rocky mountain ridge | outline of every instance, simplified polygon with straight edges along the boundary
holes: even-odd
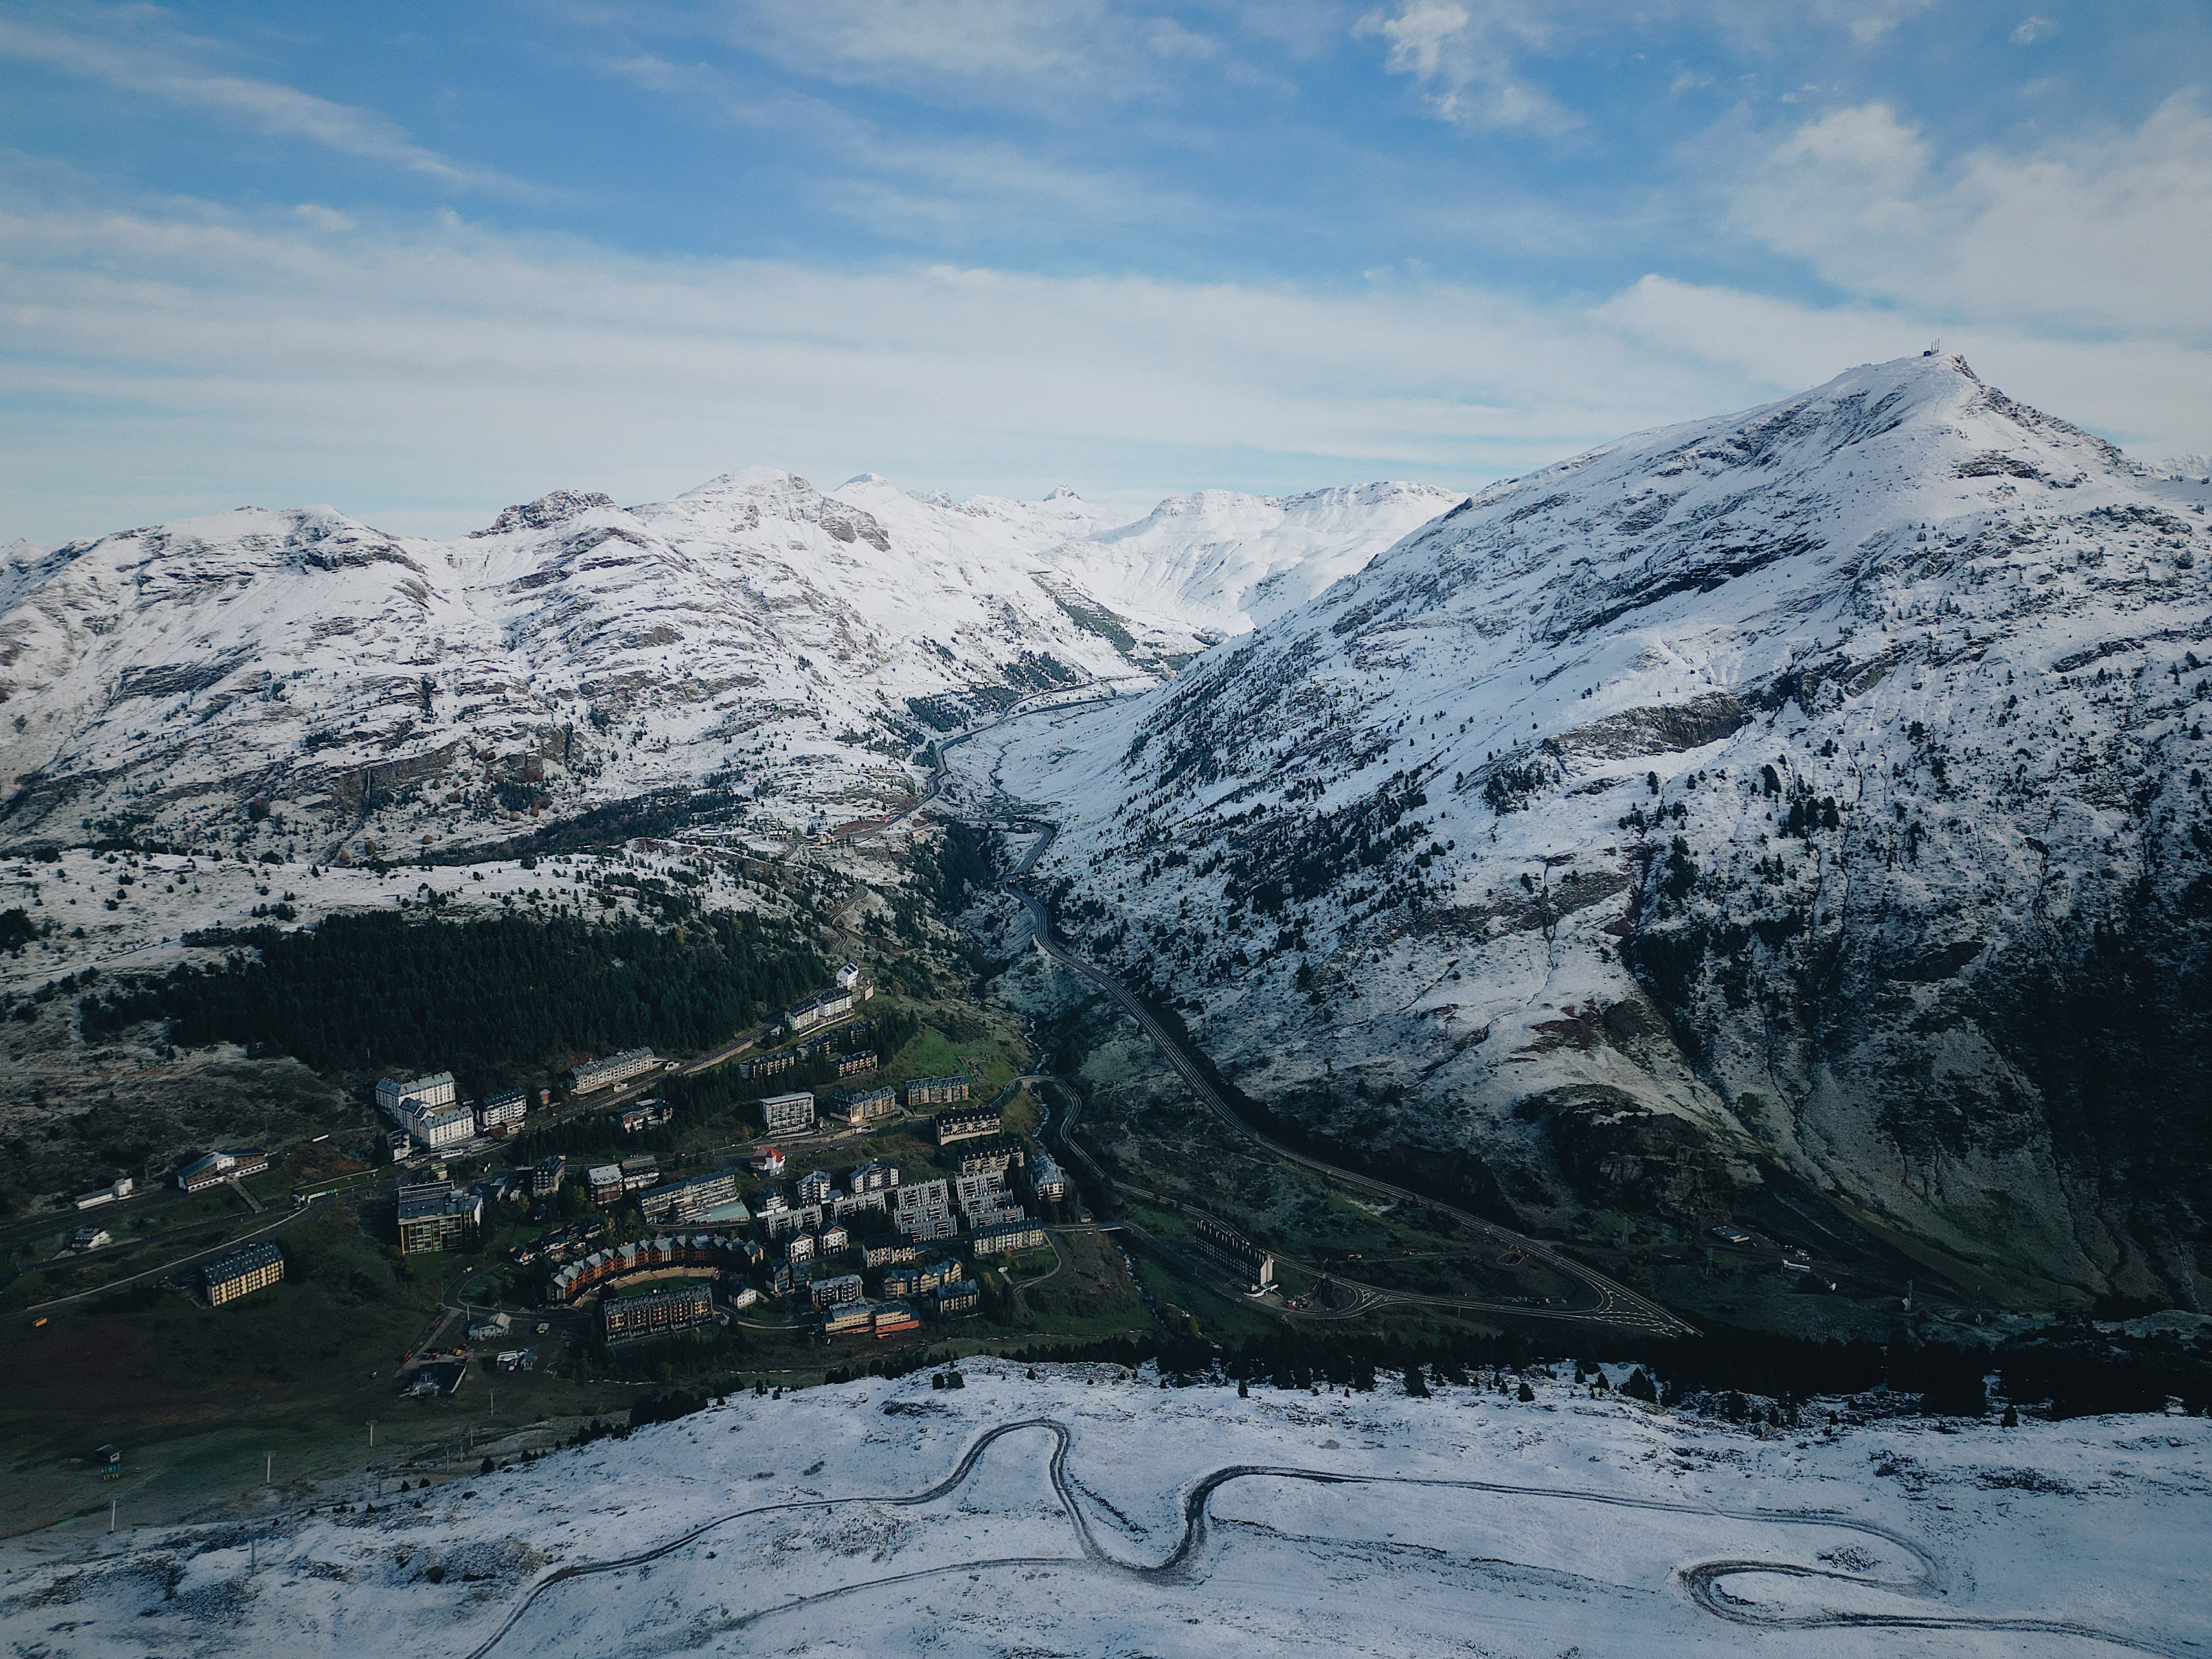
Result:
[[[1042,865],[1069,933],[1177,1006],[1237,1082],[1343,1146],[1387,1145],[1446,1169],[1474,1161],[1487,1196],[1539,1224],[1656,1212],[1699,1224],[1765,1201],[1810,1205],[1946,1252],[1999,1294],[2047,1304],[2118,1297],[2198,1305],[2211,1290],[2212,1106],[2200,1069],[2212,1031],[2212,489],[2135,465],[2106,442],[2003,396],[1955,357],[1924,356],[1855,370],[1814,391],[1745,413],[1641,434],[1482,492],[1296,611],[1133,704],[1053,722],[961,761],[972,796],[994,785],[1054,811],[1065,828]]]
[[[0,567],[0,841],[18,847],[122,838],[179,846],[226,841],[325,861],[422,850],[453,856],[593,814],[640,827],[700,818],[779,835],[882,812],[912,797],[921,775],[908,757],[933,735],[1035,693],[1092,682],[1139,683],[1172,671],[1214,635],[1168,605],[1125,616],[1091,590],[1085,551],[1116,520],[1064,489],[1039,502],[914,496],[870,474],[828,492],[772,467],[720,476],[674,501],[623,508],[604,494],[564,489],[505,510],[488,527],[449,542],[389,535],[331,508],[240,509],[46,549],[13,544]],[[1237,524],[1269,572],[1370,554],[1455,498],[1413,486],[1370,486],[1332,507],[1328,533],[1303,523],[1294,546],[1271,554],[1252,499],[1223,494],[1147,546],[1167,560]]]

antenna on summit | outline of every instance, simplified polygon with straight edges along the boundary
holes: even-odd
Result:
[[[1930,357],[1939,355],[1941,347],[1941,342],[1940,337],[1932,341],[1922,354],[1925,357]]]

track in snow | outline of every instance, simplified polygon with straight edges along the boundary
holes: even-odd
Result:
[[[1079,1567],[1121,1575],[1138,1581],[1190,1580],[1206,1537],[1211,1499],[1222,1487],[1243,1480],[1279,1480],[1326,1486],[1387,1486],[1449,1490],[1606,1506],[1775,1526],[1806,1526],[1850,1532],[1902,1549],[1914,1562],[1911,1572],[1893,1578],[1820,1565],[1753,1559],[1722,1559],[1689,1564],[1675,1569],[1693,1603],[1729,1623],[1778,1632],[1851,1627],[2050,1634],[2175,1659],[2202,1651],[2195,1644],[2106,1629],[2080,1621],[2039,1617],[1828,1610],[1795,1613],[1746,1601],[1723,1588],[1729,1579],[1758,1576],[1824,1580],[1925,1603],[1938,1601],[1948,1593],[1948,1573],[1933,1550],[1909,1534],[1868,1522],[1820,1510],[1745,1510],[1565,1487],[1449,1478],[1374,1475],[1279,1465],[1225,1465],[1200,1476],[1183,1492],[1181,1536],[1165,1556],[1152,1563],[1127,1559],[1106,1548],[1093,1533],[1066,1468],[1073,1437],[1068,1426],[1054,1418],[1034,1418],[987,1428],[969,1445],[950,1474],[913,1493],[796,1499],[750,1507],[714,1518],[658,1547],[617,1558],[560,1567],[534,1584],[495,1632],[466,1656],[487,1659],[540,1598],[565,1583],[643,1566],[676,1553],[733,1522],[772,1513],[867,1504],[911,1507],[942,1498],[965,1484],[986,1453],[1003,1437],[1041,1429],[1054,1439],[1047,1473],[1073,1533],[1079,1553],[979,1558],[866,1579],[782,1601],[732,1618],[726,1628],[742,1628],[775,1615],[870,1591],[956,1573],[1010,1566]]]

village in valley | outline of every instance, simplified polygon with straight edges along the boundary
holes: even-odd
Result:
[[[385,1422],[386,1443],[434,1465],[504,1439],[518,1450],[592,1411],[623,1378],[790,1385],[811,1376],[905,1368],[1018,1331],[1081,1336],[1152,1322],[1151,1298],[1041,1139],[1039,1079],[1024,1075],[1019,1036],[961,1026],[978,1011],[936,1017],[971,1036],[963,1045],[905,1014],[884,1018],[873,981],[848,963],[825,985],[709,1055],[683,1061],[641,1047],[583,1058],[538,1085],[465,1097],[453,1070],[380,1077],[362,1090],[375,1127],[268,1148],[218,1146],[163,1172],[121,1176],[77,1200],[81,1223],[40,1281],[66,1293],[25,1307],[35,1338],[58,1316],[73,1326],[162,1320],[196,1308],[198,1320],[238,1320],[251,1347],[296,1346],[283,1335],[333,1278],[331,1255],[372,1250],[399,1292],[389,1310],[355,1291],[339,1299],[386,1316],[332,1342],[374,1360],[366,1341],[440,1287],[411,1340],[349,1390],[433,1416]],[[142,1262],[201,1214],[214,1218],[198,1253],[147,1269]],[[1272,1278],[1272,1259],[1253,1249],[1250,1260],[1215,1261],[1231,1296]],[[1021,1292],[1057,1277],[1060,1300],[1032,1308]],[[720,1085],[713,1108],[682,1104],[704,1079]],[[196,1352],[223,1339],[178,1334]]]

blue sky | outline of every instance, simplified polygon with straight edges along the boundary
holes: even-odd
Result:
[[[866,468],[916,487],[1038,495],[1059,482],[1114,501],[1209,485],[1276,491],[1385,476],[1471,487],[1643,426],[1752,404],[1942,337],[1993,381],[2151,456],[2212,449],[2212,12],[2200,3],[1982,5],[1911,0],[1655,0],[1650,4],[1444,0],[1148,5],[973,0],[284,6],[0,5],[0,538],[52,539],[236,504],[328,501],[392,529],[450,534],[551,487],[652,499],[752,462],[787,465],[826,485]]]

